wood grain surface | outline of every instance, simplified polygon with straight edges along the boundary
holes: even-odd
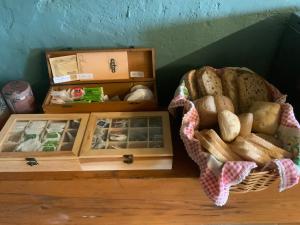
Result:
[[[177,135],[173,135],[173,141],[175,157],[174,162],[174,169],[170,171],[137,171],[99,172],[11,173],[0,173],[0,225],[11,225],[20,224],[24,225],[65,224],[71,225],[92,224],[131,224],[138,225],[147,224],[151,225],[186,224],[300,224],[300,185],[279,194],[277,184],[274,184],[266,190],[260,192],[244,194],[231,194],[227,205],[223,207],[215,207],[204,193],[199,183],[197,166],[188,157]]]

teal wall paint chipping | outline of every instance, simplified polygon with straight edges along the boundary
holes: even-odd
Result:
[[[1,45],[0,52],[0,68],[1,86],[9,80],[16,79],[24,79],[30,81],[37,95],[43,98],[48,86],[48,77],[43,54],[44,48],[62,48],[69,47],[78,48],[93,47],[98,48],[134,46],[153,47],[157,49],[157,67],[160,68],[180,58],[217,41],[228,35],[245,28],[273,15],[295,11],[300,8],[300,0],[275,0],[253,1],[227,0],[132,0],[123,1],[119,0],[0,0],[0,41]]]

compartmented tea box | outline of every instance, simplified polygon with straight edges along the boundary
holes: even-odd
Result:
[[[128,111],[148,111],[157,109],[157,97],[155,77],[155,62],[154,49],[150,48],[130,48],[126,49],[112,49],[90,50],[54,51],[46,51],[46,58],[50,80],[50,88],[43,104],[43,109],[45,113],[70,113],[77,112],[81,113],[88,112],[106,112],[117,111],[121,112]]]
[[[53,115],[49,114],[12,114],[0,133],[0,171],[65,171],[80,170],[78,156],[88,120],[90,114],[57,114]]]
[[[91,113],[83,143],[80,155],[80,162],[83,170],[115,170],[154,169],[172,169],[172,147],[170,129],[169,118],[167,112],[114,112],[112,113]]]
[[[0,171],[4,172],[33,171],[69,171],[92,170],[145,170],[150,169],[159,170],[172,168],[172,148],[169,119],[168,112],[156,112],[108,112],[84,114],[15,114],[11,116],[0,133]]]

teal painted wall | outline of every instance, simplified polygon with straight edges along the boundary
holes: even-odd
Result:
[[[48,81],[43,52],[44,48],[60,48],[71,47],[75,48],[94,47],[98,48],[135,46],[154,47],[157,51],[157,68],[161,68],[180,58],[217,41],[229,35],[274,15],[295,11],[300,8],[300,0],[267,0],[251,1],[229,0],[131,0],[124,1],[109,0],[0,0],[0,68],[1,86],[10,79],[24,79],[30,81],[36,93],[42,100],[47,89]]]

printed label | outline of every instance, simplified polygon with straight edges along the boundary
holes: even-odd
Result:
[[[60,83],[67,82],[72,80],[70,75],[62,75],[64,76],[59,76],[53,77],[54,84],[55,83]]]
[[[144,77],[144,72],[142,71],[131,71],[130,73],[130,77]]]
[[[90,73],[80,73],[82,74],[77,74],[77,79],[82,80],[94,79],[94,74]]]

